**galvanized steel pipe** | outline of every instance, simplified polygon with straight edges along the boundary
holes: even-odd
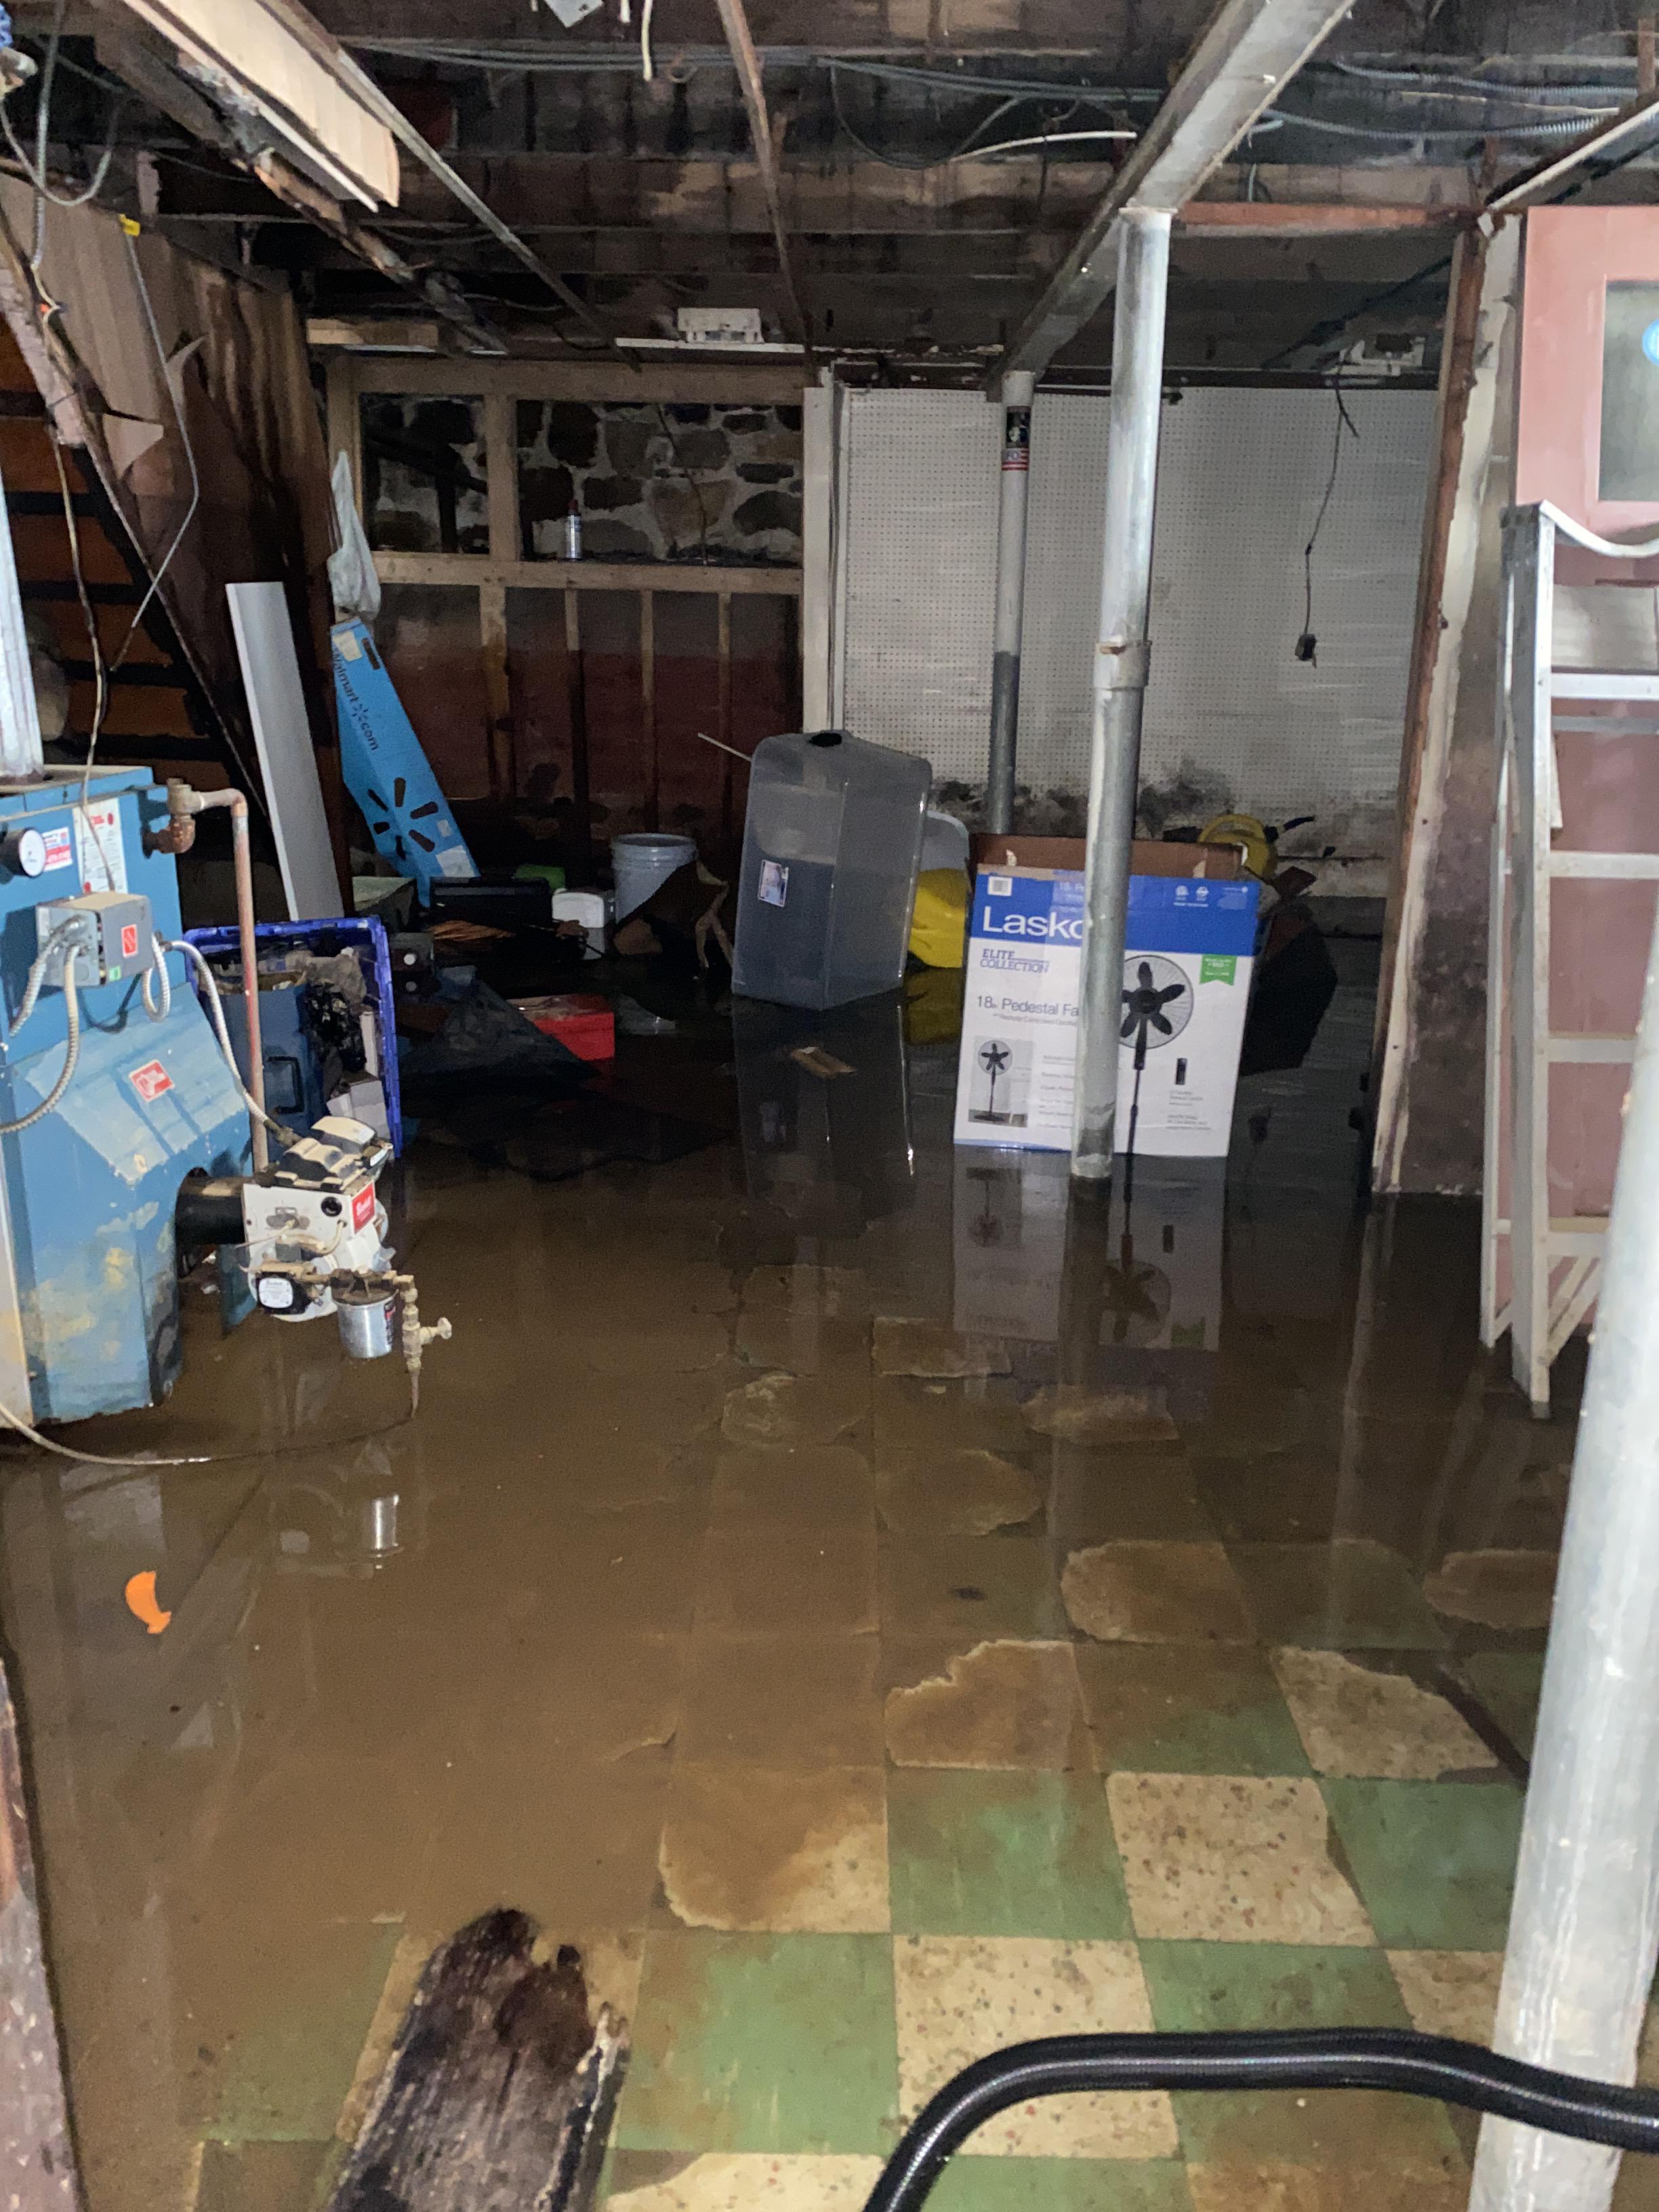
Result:
[[[1000,461],[991,714],[985,824],[993,833],[1007,834],[1013,830],[1018,716],[1022,642],[1031,414],[1036,378],[1028,372],[1012,372],[1002,380],[1003,429]]]
[[[1559,1569],[1494,2043],[1498,2050],[1528,2061],[1628,2084],[1635,2078],[1638,2050],[1659,1944],[1659,930],[1649,959]],[[1482,2129],[1470,2202],[1474,2212],[1606,2212],[1618,2173],[1616,2153],[1558,2141],[1532,2127],[1492,2120]]]
[[[1137,800],[1140,733],[1148,662],[1148,630],[1171,216],[1131,209],[1120,219],[1099,631],[1094,665],[1085,905],[1080,983],[1072,1174],[1085,1181],[1109,1179],[1113,1164],[1127,892]]]

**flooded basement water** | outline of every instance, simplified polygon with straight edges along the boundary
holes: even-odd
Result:
[[[455,1340],[433,1350],[413,1425],[396,1368],[345,1368],[333,1331],[255,1321],[222,1339],[211,1299],[191,1294],[185,1379],[167,1408],[77,1431],[94,1450],[260,1451],[262,1458],[125,1474],[8,1455],[0,1494],[0,1616],[27,1728],[54,1966],[91,2212],[299,2212],[315,2201],[427,1951],[489,1905],[520,1905],[586,1953],[591,1985],[634,2019],[635,2046],[609,2180],[629,2212],[855,2207],[902,2122],[957,2064],[1006,2039],[1070,2027],[1401,2023],[1486,2033],[1572,1441],[1576,1361],[1562,1362],[1555,1420],[1536,1425],[1476,1341],[1477,1212],[1447,1201],[1360,1209],[1351,1111],[1370,1048],[1369,948],[1342,947],[1346,980],[1304,1070],[1245,1083],[1228,1164],[1144,1163],[1109,1201],[1069,1208],[1063,1161],[952,1150],[950,1009],[881,1004],[814,1022],[763,1011],[623,1046],[629,1097],[688,1123],[674,1158],[548,1182],[424,1133],[403,1169],[398,1243]],[[1074,2098],[1007,2116],[952,2171],[939,2205],[1379,2212],[1462,2203],[1470,2130],[1435,2110],[1352,2092],[1313,2098]],[[151,1569],[171,1626],[149,1636],[122,1601],[128,1577]],[[788,1055],[818,1038],[854,1073],[826,1080]]]

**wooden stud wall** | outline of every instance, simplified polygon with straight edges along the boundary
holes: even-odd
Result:
[[[656,593],[714,593],[718,611],[719,738],[732,742],[732,599],[744,594],[799,599],[802,586],[800,568],[526,559],[519,508],[517,410],[520,400],[607,400],[799,404],[803,375],[797,367],[752,364],[643,367],[633,373],[611,364],[568,364],[340,354],[327,364],[326,401],[330,454],[348,457],[360,512],[362,501],[361,402],[366,393],[483,398],[489,534],[488,554],[375,552],[376,570],[383,584],[453,586],[477,592],[482,672],[487,709],[489,786],[492,798],[512,799],[518,784],[508,665],[507,591],[520,589],[561,591],[570,666],[574,796],[580,819],[586,819],[588,770],[580,595],[586,591],[638,593],[641,718],[650,768],[645,819],[653,827],[658,821],[661,781],[655,674]],[[728,838],[733,832],[735,796],[728,756],[721,794],[721,827]]]

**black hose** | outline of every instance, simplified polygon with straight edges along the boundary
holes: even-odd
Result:
[[[1012,2105],[1056,2094],[1103,2091],[1369,2088],[1431,2098],[1606,2147],[1659,2154],[1659,2093],[1592,2081],[1540,2068],[1468,2043],[1403,2031],[1359,2028],[1316,2032],[1231,2032],[1205,2033],[1079,2034],[1024,2042],[981,2059],[961,2071],[931,2100],[889,2160],[867,2201],[866,2212],[918,2212],[951,2155],[976,2129]]]

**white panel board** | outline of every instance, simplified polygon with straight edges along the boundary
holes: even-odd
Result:
[[[1162,823],[1229,803],[1274,821],[1304,812],[1319,817],[1310,840],[1351,854],[1384,853],[1391,836],[1434,406],[1431,392],[1364,391],[1344,395],[1358,436],[1345,436],[1337,481],[1315,551],[1316,666],[1293,657],[1303,620],[1303,551],[1325,491],[1337,419],[1330,391],[1189,388],[1164,409],[1153,599],[1153,659],[1143,747],[1143,780]],[[848,402],[846,722],[856,733],[927,754],[938,779],[982,784],[988,732],[997,478],[996,410],[975,393],[864,393]],[[1085,793],[1109,401],[1100,395],[1039,394],[1034,416],[1018,778],[1036,794]],[[1195,795],[1164,814],[1185,782]]]
[[[988,731],[997,491],[1002,413],[977,392],[927,393],[876,392],[849,394],[847,423],[850,458],[847,484],[842,720],[849,732],[925,756],[939,782],[953,778],[983,783]]]
[[[284,590],[280,583],[244,583],[226,586],[290,919],[334,917],[341,911],[341,899]]]

